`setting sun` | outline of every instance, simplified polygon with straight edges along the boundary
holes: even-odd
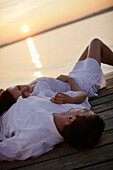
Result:
[[[25,26],[22,27],[22,31],[24,32],[28,32],[29,31],[29,27],[25,25]]]

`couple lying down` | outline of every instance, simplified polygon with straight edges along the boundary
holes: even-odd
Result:
[[[78,148],[83,148],[90,147],[96,144],[99,140],[101,136],[104,129],[105,124],[101,118],[92,111],[90,109],[90,105],[88,101],[88,97],[96,96],[99,88],[105,87],[106,83],[103,73],[101,69],[101,63],[113,65],[113,53],[103,42],[98,39],[93,39],[81,56],[72,71],[67,75],[61,75],[55,79],[56,78],[43,77],[36,80],[27,85],[19,85],[9,88],[5,90],[1,90],[0,101],[0,124],[1,128],[0,135],[0,160],[24,160],[30,157],[36,157],[41,155],[53,149],[55,145],[64,141],[64,140],[73,147]]]

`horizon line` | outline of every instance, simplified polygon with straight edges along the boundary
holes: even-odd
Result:
[[[0,45],[0,48],[7,47],[5,46],[11,45],[20,41],[22,41],[30,37],[33,37],[38,35],[43,34],[50,31],[61,28],[65,26],[67,26],[74,23],[79,22],[83,20],[90,19],[88,18],[94,17],[98,15],[100,15],[108,12],[113,11],[113,6],[106,8],[96,12],[94,12],[90,14],[80,18],[70,21],[60,24],[44,30],[40,31],[36,33],[34,33],[30,35],[20,39],[10,42],[3,44]]]

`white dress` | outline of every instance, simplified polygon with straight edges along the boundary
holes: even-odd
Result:
[[[103,74],[102,70],[100,66],[96,60],[91,58],[87,58],[86,60],[78,61],[75,65],[73,69],[69,74],[69,76],[73,77],[75,80],[75,81],[81,90],[81,91],[85,91],[88,95],[88,97],[98,96],[97,95],[98,89],[100,89],[106,86],[106,81]],[[34,92],[30,94],[34,96],[38,96],[43,97],[45,96],[48,97],[52,97],[54,94],[54,92],[66,92],[70,90],[72,90],[67,82],[63,82],[54,78],[48,77],[41,77],[43,78],[39,78],[33,81],[32,83],[36,81],[37,81],[37,83],[33,91]]]

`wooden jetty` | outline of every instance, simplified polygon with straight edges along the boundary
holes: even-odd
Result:
[[[94,146],[91,148],[83,150],[78,150],[73,148],[66,143],[59,144],[56,148],[49,152],[37,158],[31,159],[31,158],[24,161],[16,161],[8,162],[6,161],[0,162],[0,169],[2,170],[7,169],[36,170],[69,170],[73,169],[94,170],[113,170],[113,72],[112,72],[105,75],[107,82],[107,87],[99,91],[99,96],[94,98],[91,98],[90,101],[92,108],[93,111],[97,114],[98,114],[104,119],[105,123],[105,128],[102,136],[99,142],[96,146]]]

